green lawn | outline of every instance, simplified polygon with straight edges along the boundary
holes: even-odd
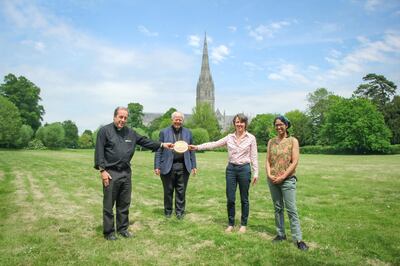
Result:
[[[163,217],[162,185],[159,177],[153,175],[153,154],[149,152],[138,152],[133,158],[133,191],[130,215],[130,229],[137,237],[112,242],[104,240],[102,234],[102,188],[98,172],[92,168],[93,150],[67,151],[0,151],[0,265],[63,265],[67,264],[86,265],[248,265],[400,265],[400,155],[381,156],[301,155],[298,171],[298,205],[304,239],[310,246],[309,252],[300,252],[290,241],[280,244],[272,244],[271,240],[275,235],[272,204],[263,169],[265,154],[260,154],[260,182],[250,190],[250,214],[247,234],[241,235],[236,232],[228,234],[223,232],[227,222],[224,173],[227,160],[227,153],[210,152],[197,154],[199,175],[190,178],[187,194],[187,215],[183,221],[172,218],[168,220]],[[237,193],[237,224],[240,217],[240,201]]]

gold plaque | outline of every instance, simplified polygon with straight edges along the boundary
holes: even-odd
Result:
[[[188,144],[184,141],[178,141],[174,143],[174,151],[178,153],[183,153],[187,151],[188,149]]]

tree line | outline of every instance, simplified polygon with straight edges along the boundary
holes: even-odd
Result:
[[[329,150],[356,153],[389,153],[391,144],[400,144],[400,96],[396,94],[397,86],[383,76],[371,73],[362,78],[364,83],[359,85],[351,97],[347,98],[336,95],[325,88],[319,88],[307,95],[308,107],[306,111],[294,110],[284,114],[293,122],[289,133],[298,139],[303,151],[321,152],[321,150]],[[43,149],[48,148],[94,148],[97,131],[85,130],[79,137],[77,125],[71,120],[42,125],[43,117],[45,113],[44,107],[40,103],[40,88],[24,77],[8,74],[0,86],[0,147],[15,148]],[[209,104],[201,104],[193,108],[191,117],[185,121],[185,126],[191,129],[195,144],[217,139],[233,131],[233,127],[222,133],[215,114]],[[127,125],[136,130],[140,134],[156,140],[161,129],[171,125],[171,115],[176,109],[171,107],[164,114],[150,122],[146,127],[143,123],[143,106],[139,103],[128,103],[129,116]],[[260,150],[265,150],[266,144],[270,138],[274,137],[273,120],[277,114],[266,113],[256,115],[249,124],[248,130],[256,136]]]

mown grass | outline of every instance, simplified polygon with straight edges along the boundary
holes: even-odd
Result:
[[[138,152],[133,158],[133,190],[130,217],[130,229],[137,236],[132,239],[123,239],[113,242],[104,241],[102,234],[102,191],[99,175],[93,168],[93,150],[46,151],[14,151],[0,150],[0,265],[63,265],[67,264],[88,265],[301,265],[400,265],[400,231],[399,227],[400,195],[400,155],[373,156],[302,155],[298,171],[298,204],[304,239],[311,246],[308,252],[299,252],[290,241],[275,245],[270,242],[275,233],[272,204],[263,169],[265,154],[260,154],[260,182],[250,190],[250,214],[248,232],[243,235],[237,233],[227,234],[223,231],[227,223],[224,174],[227,158],[226,153],[217,152],[197,153],[199,174],[190,178],[187,194],[187,216],[181,221],[175,218],[167,219],[163,218],[162,187],[159,177],[153,175],[153,154],[149,152]],[[237,194],[237,223],[240,215],[240,202]]]

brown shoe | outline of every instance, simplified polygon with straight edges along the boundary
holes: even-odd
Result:
[[[233,226],[229,225],[225,230],[226,233],[229,233],[233,231]]]
[[[240,226],[239,233],[245,233],[246,231],[246,226]]]

